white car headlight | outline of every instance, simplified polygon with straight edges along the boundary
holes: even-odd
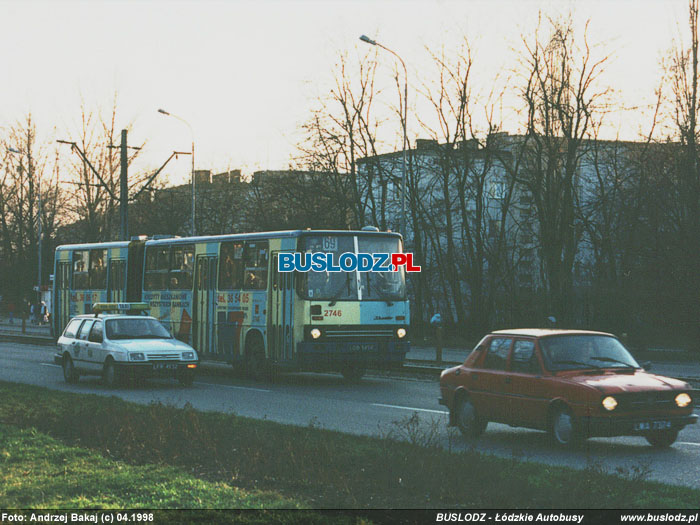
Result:
[[[405,328],[398,328],[396,332],[398,338],[403,338],[405,337],[407,332]]]
[[[676,396],[675,399],[677,406],[683,408],[689,406],[692,402],[692,398],[686,393],[681,393]]]
[[[140,352],[133,352],[129,353],[129,360],[132,361],[144,361],[145,359],[144,353]]]
[[[610,396],[606,396],[602,401],[602,403],[605,409],[609,411],[613,411],[617,406],[618,404],[617,400],[614,397]]]
[[[185,360],[194,360],[194,352],[190,351],[187,351],[182,353],[182,359]]]
[[[310,334],[313,339],[317,339],[321,337],[321,331],[317,328],[315,328],[310,331]]]

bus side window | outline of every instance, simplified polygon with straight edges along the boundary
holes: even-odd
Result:
[[[73,288],[77,290],[84,290],[89,289],[89,278],[88,267],[89,251],[75,251],[73,254]]]
[[[194,245],[186,245],[184,246],[174,246],[172,252],[172,268],[169,275],[169,279],[170,289],[192,289],[194,261]]]
[[[105,261],[106,263],[106,250],[102,249],[90,250],[90,259],[89,282],[90,280],[89,288],[93,290],[102,290],[106,289],[106,279],[107,275]]]
[[[243,242],[221,242],[219,265],[219,285],[218,289],[223,290],[229,290],[240,289],[242,286],[242,278],[241,278],[243,246]]]
[[[147,248],[146,253],[146,263],[144,285],[145,290],[164,290],[168,288],[167,278],[170,264],[169,261],[169,255],[170,251],[168,247],[160,247],[156,246]]]
[[[244,252],[244,289],[259,290],[266,289],[267,285],[268,259],[268,240],[262,240],[260,241],[246,242]]]

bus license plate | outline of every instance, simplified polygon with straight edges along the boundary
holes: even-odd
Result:
[[[657,430],[662,430],[671,428],[671,421],[647,421],[645,422],[641,422],[635,423],[634,427],[636,431]]]
[[[156,370],[173,370],[177,368],[177,364],[173,363],[154,363],[153,365],[153,369]]]
[[[357,344],[351,344],[349,349],[353,352],[365,353],[366,352],[371,352],[375,350],[375,345],[367,343],[368,344],[359,344],[355,343]]]

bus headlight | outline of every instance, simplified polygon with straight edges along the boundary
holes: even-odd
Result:
[[[188,351],[182,353],[182,359],[185,360],[193,360],[194,358],[194,352]]]
[[[313,328],[310,332],[310,334],[313,339],[317,339],[321,337],[321,330],[320,330],[317,328]]]
[[[611,396],[607,396],[602,400],[602,404],[605,409],[609,411],[613,410],[617,407],[618,403],[616,399],[615,398]]]
[[[398,338],[400,338],[400,339],[405,337],[407,333],[405,328],[398,328],[396,332]]]
[[[144,353],[140,352],[131,352],[133,353],[129,353],[129,360],[132,361],[144,361],[145,359]]]
[[[686,393],[680,393],[682,394],[678,394],[675,398],[675,401],[678,407],[684,408],[690,405],[692,401],[692,398]]]

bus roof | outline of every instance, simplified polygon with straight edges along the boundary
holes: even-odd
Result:
[[[262,232],[249,233],[227,234],[208,236],[180,237],[173,237],[147,240],[146,244],[150,246],[157,245],[184,244],[203,242],[219,242],[229,240],[247,240],[275,238],[295,238],[305,234],[320,235],[354,235],[387,236],[401,237],[400,233],[365,230],[286,230],[284,231]],[[71,244],[58,246],[55,251],[74,250],[84,250],[106,248],[128,247],[131,241],[113,241],[111,242]]]
[[[71,250],[83,250],[103,248],[107,248],[128,247],[130,241],[114,241],[112,242],[93,243],[89,243],[73,244],[63,245],[56,247],[56,251]]]
[[[391,232],[356,230],[287,230],[285,231],[263,232],[236,234],[228,234],[209,236],[183,237],[164,239],[150,240],[145,243],[149,246],[176,244],[185,244],[201,242],[218,242],[230,240],[249,240],[275,238],[295,238],[305,234],[318,235],[372,235],[401,237],[400,233]]]

